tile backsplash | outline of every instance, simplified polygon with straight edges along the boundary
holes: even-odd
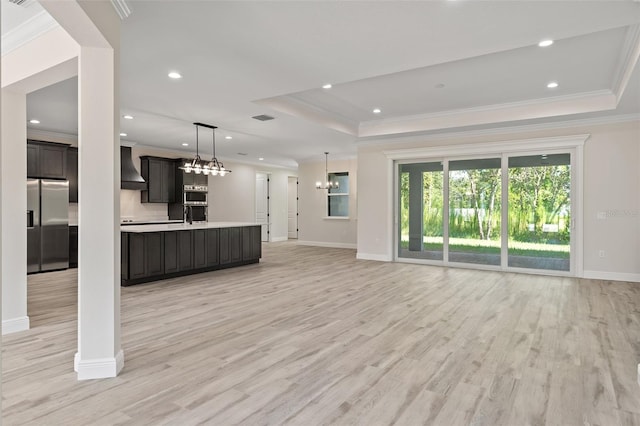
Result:
[[[140,191],[132,190],[128,190],[120,189],[120,220],[148,221],[168,220],[168,207],[166,203],[141,203],[140,198]]]

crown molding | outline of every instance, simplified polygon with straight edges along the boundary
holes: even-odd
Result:
[[[554,122],[531,124],[526,124],[518,126],[498,127],[487,129],[445,132],[441,133],[404,136],[397,136],[385,138],[378,138],[370,140],[359,140],[354,142],[356,146],[366,146],[385,145],[391,143],[408,143],[422,141],[446,140],[498,135],[530,132],[570,128],[586,126],[613,124],[635,121],[640,121],[640,114],[625,114],[618,115]]]
[[[599,90],[569,95],[544,98],[454,110],[364,122],[360,123],[359,137],[380,136],[460,127],[548,117],[615,109],[616,105],[615,95],[609,90]]]
[[[76,134],[72,134],[61,132],[43,130],[31,128],[27,128],[27,138],[30,139],[47,141],[64,143],[68,143],[73,145],[77,145],[78,141],[78,137]]]
[[[3,56],[49,31],[60,26],[51,15],[44,10],[41,11],[17,27],[2,36],[1,43],[2,56]]]
[[[478,154],[496,154],[508,151],[510,152],[529,151],[533,148],[547,151],[551,150],[572,148],[582,146],[590,136],[589,134],[577,134],[579,135],[559,136],[524,139],[515,139],[506,141],[492,142],[478,144],[446,145],[408,149],[388,150],[382,152],[388,158],[392,160],[419,159],[417,158]]]
[[[611,86],[613,92],[616,96],[617,103],[619,103],[629,81],[640,56],[640,24],[636,24],[628,27],[626,34],[625,40],[618,59],[614,76]]]
[[[131,14],[131,10],[126,1],[127,0],[111,0],[111,2],[113,6],[121,20],[125,19]]]

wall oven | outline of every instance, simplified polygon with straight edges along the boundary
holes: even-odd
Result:
[[[208,186],[198,185],[185,185],[183,193],[183,204],[186,206],[207,206],[208,190]]]

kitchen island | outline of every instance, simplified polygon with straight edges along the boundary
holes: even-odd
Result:
[[[185,223],[173,224],[130,225],[121,227],[121,284],[125,286],[244,265],[259,262],[261,255],[261,228],[260,224],[237,222],[206,222],[189,224]]]

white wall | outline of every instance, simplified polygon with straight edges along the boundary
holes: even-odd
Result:
[[[634,121],[618,124],[584,125],[579,127],[482,136],[445,138],[428,138],[421,142],[401,143],[381,143],[360,146],[358,150],[358,178],[363,183],[359,187],[359,211],[363,213],[358,220],[358,257],[389,260],[392,254],[393,229],[391,222],[392,212],[388,200],[393,190],[392,185],[393,179],[387,172],[387,159],[382,151],[446,145],[491,142],[581,134],[591,134],[584,147],[584,203],[583,207],[584,221],[584,276],[635,281],[640,281],[640,166],[640,122]],[[606,220],[597,219],[597,212],[605,212],[609,216]],[[598,250],[604,250],[606,255],[603,259],[598,256]]]
[[[325,173],[325,161],[304,163],[299,166],[299,217],[298,226],[299,230],[298,239],[298,244],[315,245],[333,247],[356,248],[357,241],[358,197],[359,189],[358,160],[354,159],[342,160],[334,160],[329,157],[329,173],[349,171],[349,219],[343,219],[327,218],[327,190],[319,190],[315,188],[315,183],[320,180],[326,180]]]
[[[289,176],[297,176],[297,171],[288,169],[281,169],[224,161],[225,167],[233,172],[223,177],[209,176],[208,221],[230,221],[255,222],[256,178],[256,172],[269,173],[270,205],[270,241],[283,241],[287,239],[287,180]]]

